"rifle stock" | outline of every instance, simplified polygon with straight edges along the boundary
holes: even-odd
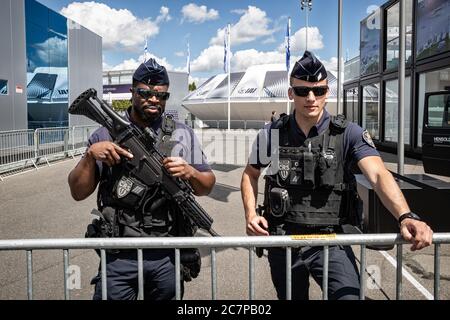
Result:
[[[124,119],[118,114],[107,104],[98,98],[95,89],[88,89],[77,98],[72,104],[69,109],[69,114],[83,115],[105,127],[109,132],[115,143],[127,149],[134,155],[133,159],[126,161],[126,168],[131,174],[148,186],[158,185],[167,196],[176,203],[182,212],[198,227],[205,230],[213,236],[219,236],[212,228],[213,220],[195,199],[191,185],[186,181],[172,176],[163,166],[164,157],[155,146],[157,136],[153,130],[149,128],[141,129]]]

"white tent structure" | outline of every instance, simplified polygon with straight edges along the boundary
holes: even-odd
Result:
[[[237,72],[231,73],[231,121],[246,120],[269,121],[273,109],[279,114],[286,113],[287,107],[287,74],[284,64],[269,64],[249,67],[246,72]],[[219,74],[210,78],[196,90],[183,99],[182,105],[198,118],[203,121],[212,120],[228,120],[228,74]],[[336,76],[332,72],[328,71],[328,77],[330,89],[330,93],[327,106],[327,110],[332,114],[336,114],[337,106],[336,98],[337,94],[337,83]],[[291,102],[291,111],[293,106],[293,102]]]

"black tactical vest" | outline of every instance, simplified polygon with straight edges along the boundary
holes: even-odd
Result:
[[[145,186],[136,179],[130,175],[121,164],[111,167],[103,166],[99,187],[97,203],[99,211],[114,211],[113,225],[114,237],[153,237],[176,236],[193,236],[190,231],[191,225],[173,202],[169,201],[157,186]],[[175,122],[171,116],[165,116],[162,122],[162,126],[158,137],[157,148],[165,155],[170,155],[171,150],[177,142],[170,140],[175,129]],[[139,203],[133,202],[133,195],[140,198],[145,191],[144,200]],[[127,192],[126,198],[122,195]]]
[[[322,134],[305,140],[302,146],[292,146],[289,137],[289,116],[285,115],[272,125],[270,129],[279,129],[279,144],[277,161],[273,161],[271,165],[272,169],[271,175],[266,175],[265,203],[268,210],[269,230],[271,234],[283,234],[281,230],[285,223],[303,228],[310,228],[333,227],[345,224],[358,224],[354,212],[357,201],[356,184],[353,176],[349,178],[345,176],[344,168],[343,139],[345,129],[348,123],[344,116],[331,117],[329,128]],[[274,168],[279,170],[273,172]]]

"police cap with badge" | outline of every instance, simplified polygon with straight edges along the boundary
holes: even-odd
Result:
[[[143,63],[138,67],[133,75],[133,80],[146,84],[151,85],[169,85],[169,79],[168,74],[165,67],[160,65],[153,58]]]
[[[315,56],[312,52],[306,51],[300,60],[296,62],[294,67],[291,73],[291,77],[294,78],[310,82],[318,82],[326,79],[328,75],[326,70],[324,66]]]

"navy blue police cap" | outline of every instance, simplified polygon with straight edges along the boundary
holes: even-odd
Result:
[[[312,82],[318,82],[323,80],[327,78],[327,72],[323,64],[316,58],[314,54],[306,50],[303,56],[299,61],[297,61],[291,73],[291,77],[301,80]]]
[[[169,79],[168,74],[165,67],[160,65],[153,58],[143,63],[138,67],[133,75],[133,80],[146,84],[151,85],[169,85]]]

